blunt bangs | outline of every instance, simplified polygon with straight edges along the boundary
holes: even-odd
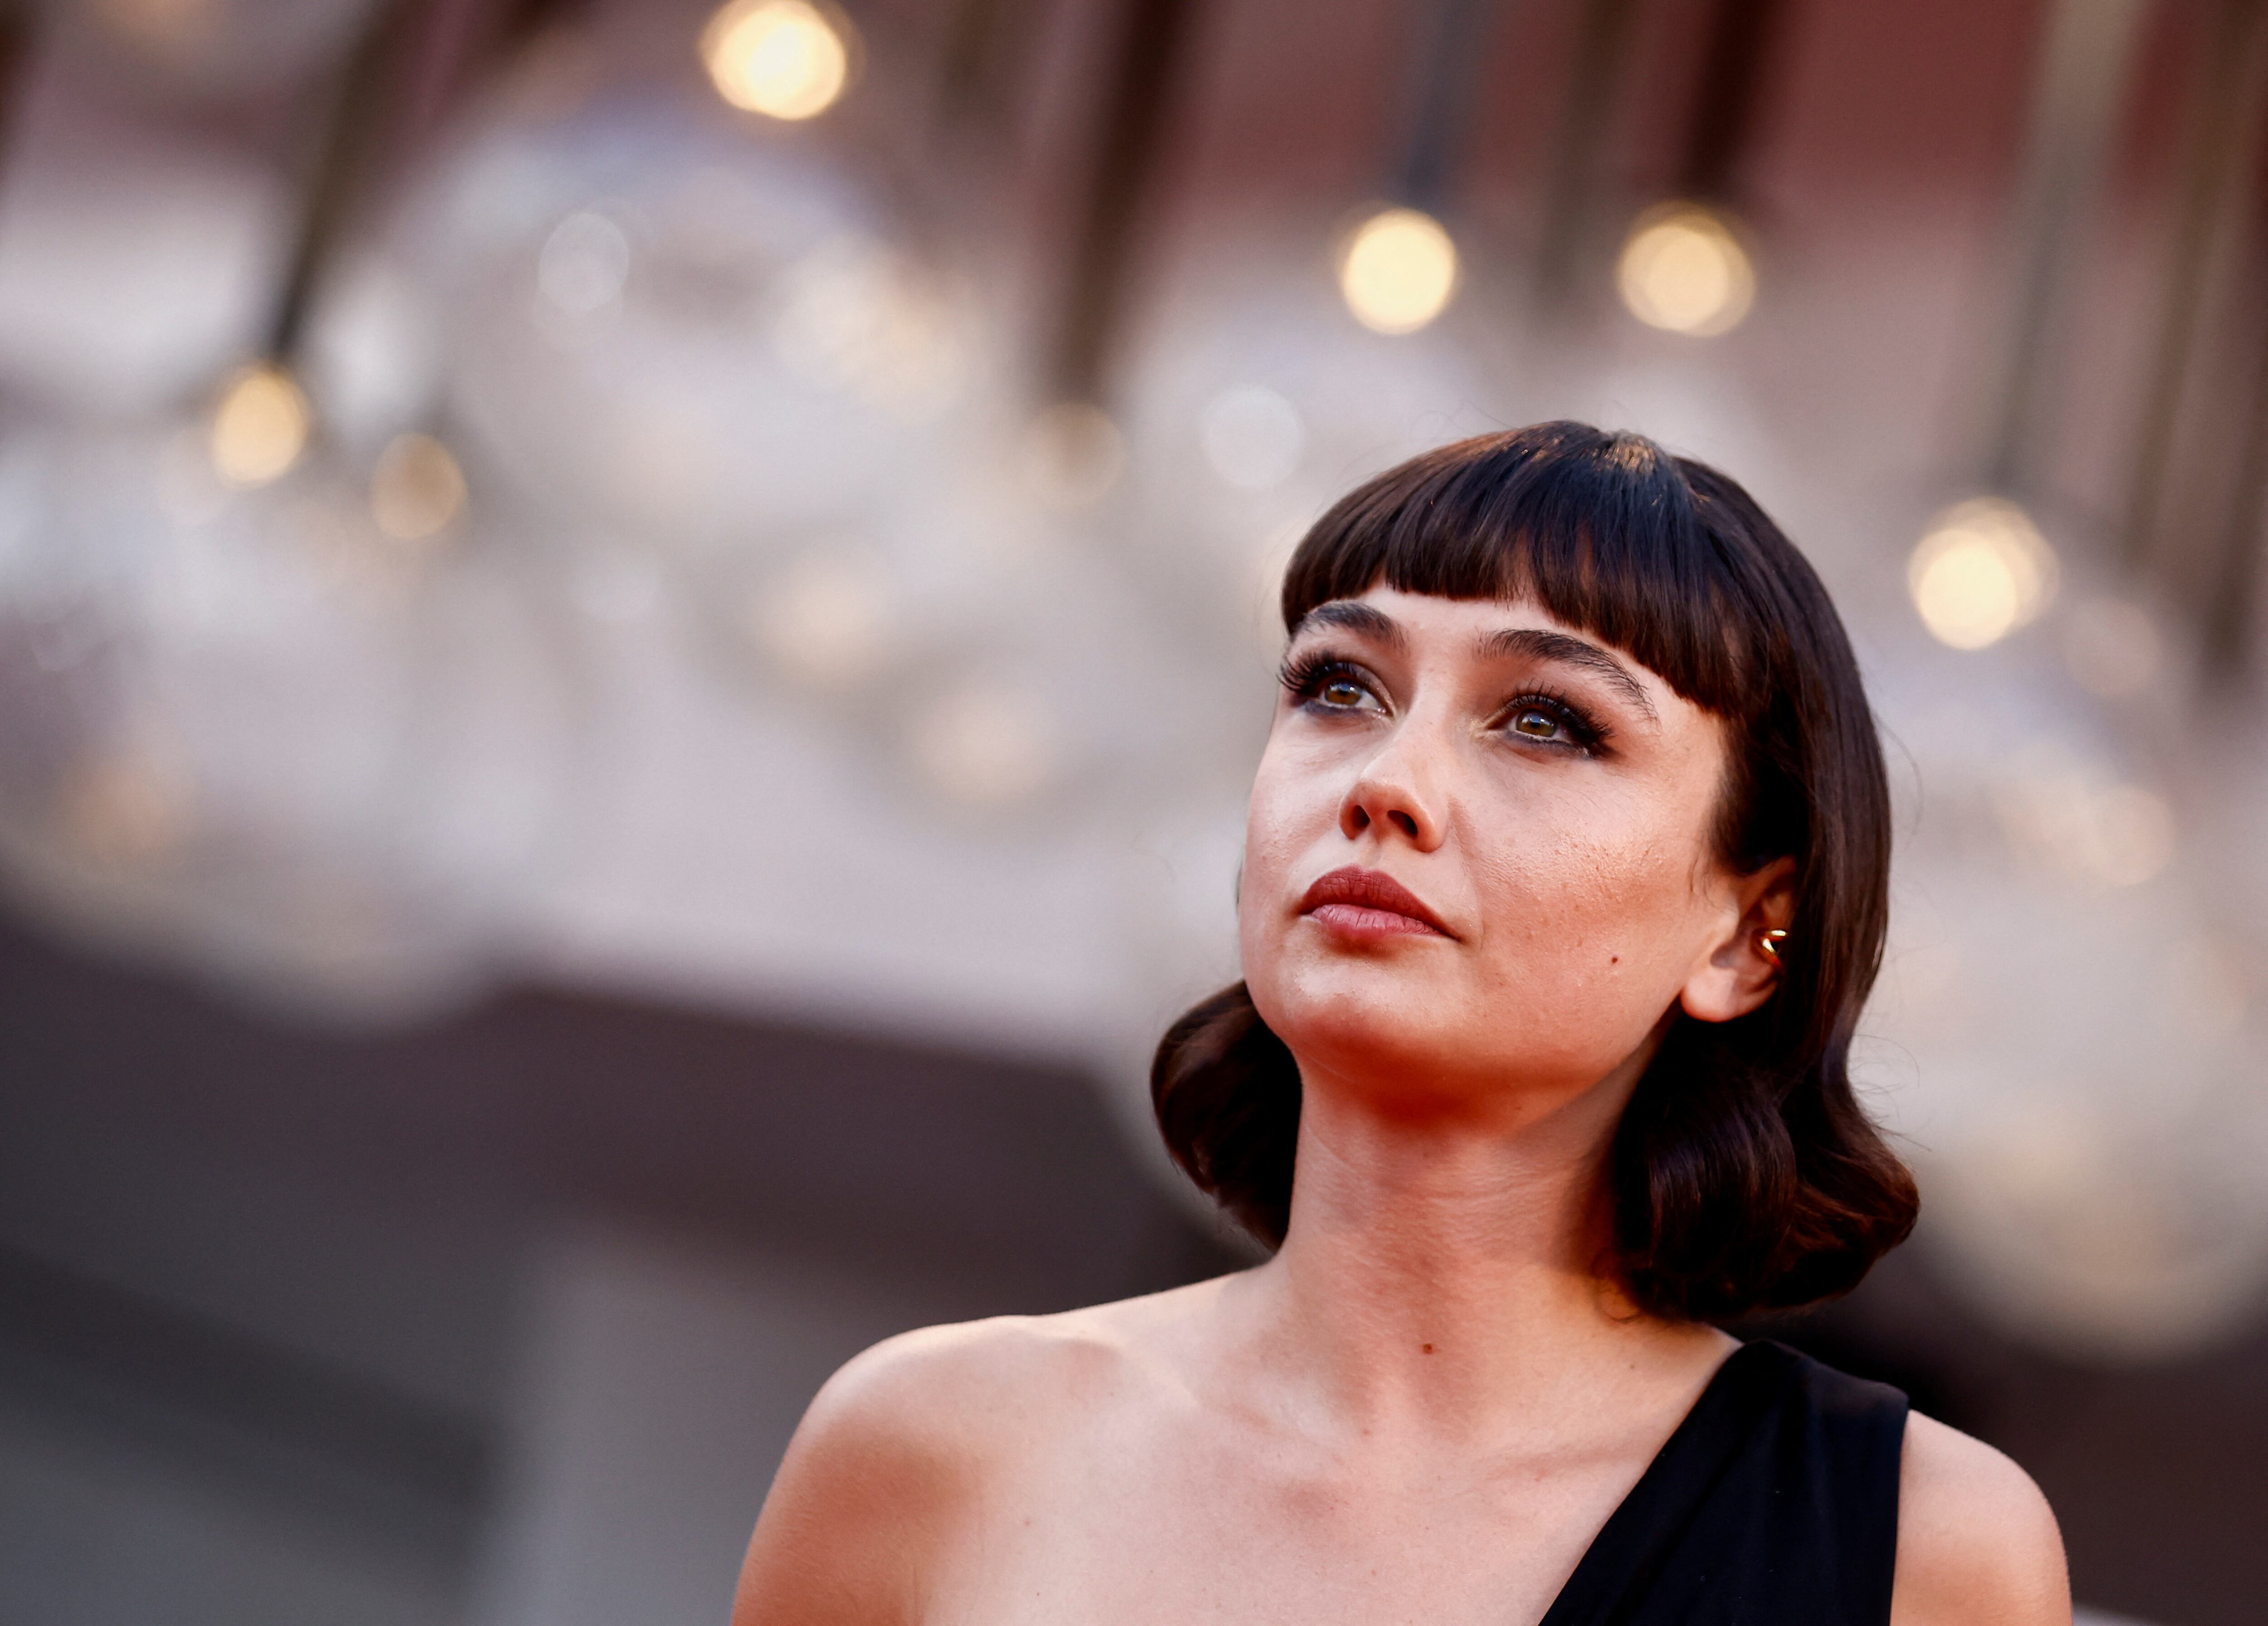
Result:
[[[1314,525],[1288,565],[1280,603],[1287,632],[1319,604],[1358,597],[1381,582],[1399,591],[1462,600],[1532,600],[1561,622],[1624,649],[1693,703],[1727,717],[1751,716],[1768,662],[1743,633],[1755,625],[1734,570],[1711,535],[1678,463],[1647,438],[1562,421],[1454,444],[1421,456],[1351,492]]]

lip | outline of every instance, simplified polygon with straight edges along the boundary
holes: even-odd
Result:
[[[1302,900],[1300,913],[1342,935],[1362,939],[1402,936],[1454,936],[1421,900],[1393,878],[1379,871],[1347,865],[1326,873],[1311,885]]]

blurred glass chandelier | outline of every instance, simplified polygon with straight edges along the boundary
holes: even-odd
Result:
[[[772,719],[855,743],[924,809],[946,816],[1049,808],[1093,776],[1095,740],[1076,725],[1057,660],[1077,664],[1078,651],[1043,649],[1055,619],[1041,604],[1106,590],[1054,541],[1115,479],[1117,432],[1106,415],[1070,403],[1035,425],[1017,408],[999,358],[1013,296],[1001,280],[954,270],[956,252],[989,265],[989,242],[909,250],[899,222],[839,158],[799,132],[727,124],[679,101],[601,95],[563,116],[498,123],[478,134],[421,202],[422,257],[465,318],[448,344],[450,415],[556,564],[582,574],[636,561],[715,670]]]
[[[509,571],[436,540],[390,534],[361,489],[323,454],[251,491],[232,489],[209,456],[209,427],[156,433],[19,435],[10,445],[7,570],[0,574],[0,639],[15,736],[0,753],[0,848],[16,888],[81,931],[175,954],[265,1000],[358,1019],[420,1013],[471,991],[547,856],[575,748],[576,723],[558,647]]]
[[[1515,421],[1521,408],[1476,355],[1433,331],[1390,335],[1344,320],[1334,287],[1272,245],[1221,237],[1205,245],[1204,291],[1161,311],[1143,352],[1129,370],[1123,392],[1128,452],[1122,558],[1171,622],[1203,629],[1207,644],[1255,666],[1234,678],[1241,685],[1280,652],[1282,629],[1273,603],[1283,567],[1298,536],[1350,483],[1445,438]]]
[[[1754,255],[1734,204],[1743,162],[1750,147],[1781,18],[1782,0],[1716,0],[1692,109],[1684,136],[1672,198],[1641,212],[1627,230],[1616,261],[1614,283],[1626,310],[1648,327],[1695,337],[1714,337],[1731,332],[1749,316],[1758,290]]]
[[[2054,386],[2058,342],[2070,305],[2073,239],[2087,219],[2101,180],[2102,165],[2139,48],[2141,7],[2126,0],[2106,5],[2065,0],[2051,11],[2033,85],[2031,121],[2010,217],[2006,338],[1999,354],[1991,355],[1979,483],[1988,494],[1940,512],[1913,551],[1907,578],[1916,612],[1938,642],[1958,650],[1982,650],[2040,617],[2054,598],[2060,564],[2033,518],[2016,498],[2035,493],[2041,482],[2040,460],[2058,416]]]
[[[469,489],[455,452],[430,430],[430,399],[404,399],[365,447],[320,410],[338,369],[312,388],[305,370],[341,228],[360,201],[405,42],[385,14],[372,19],[339,72],[261,357],[231,372],[193,416],[117,427],[12,425],[0,447],[0,671],[8,690],[9,738],[0,747],[0,859],[16,892],[75,929],[176,956],[268,1002],[351,1019],[401,1018],[460,997],[477,986],[547,858],[579,732],[565,655],[516,570],[468,531]]]
[[[2260,1047],[2247,941],[2228,928],[2256,909],[2263,879],[2232,854],[2169,734],[2118,729],[2041,644],[2017,644],[1974,658],[1994,669],[1984,684],[1927,658],[1879,675],[1879,703],[1927,793],[1901,844],[1890,951],[1866,1026],[1894,1124],[1911,1143],[1926,1198],[1922,1245],[1982,1317],[2015,1335],[2093,1360],[2160,1360],[2205,1345],[2243,1323],[2268,1281],[2268,1103],[2256,1087]],[[2134,703],[2163,717],[2164,695]]]
[[[1344,233],[1335,257],[1340,294],[1349,312],[1366,328],[1391,336],[1415,333],[1433,322],[1454,299],[1465,271],[1457,245],[1442,217],[1470,124],[1481,60],[1493,33],[1497,8],[1493,0],[1435,0],[1412,21],[1410,96],[1387,188],[1388,203],[1366,211]]]
[[[360,31],[384,25],[389,0],[95,0],[79,6],[49,8],[55,23],[82,48],[135,66],[149,85],[200,99],[261,92],[326,72]]]
[[[1926,1203],[1920,1240],[1979,1313],[2016,1335],[2093,1360],[2163,1360],[2207,1346],[2246,1323],[2268,1285],[2268,1103],[2258,1092],[2260,915],[2268,890],[2249,827],[2267,786],[2256,772],[2257,724],[2221,711],[2201,742],[2188,725],[2190,660],[2146,605],[2147,585],[2111,577],[2066,515],[2054,527],[2062,555],[2042,534],[2061,414],[2058,364],[2070,323],[2073,268],[2137,61],[2141,7],[2070,3],[2051,8],[2036,74],[2029,133],[2011,211],[2005,344],[1984,357],[1987,400],[1971,497],[1932,517],[1907,563],[1907,588],[1922,628],[1958,659],[1918,650],[1899,674],[1891,725],[1913,753],[1928,798],[1901,861],[1900,921],[1885,975],[1880,1029],[1911,1056],[1919,1078],[1897,1110],[1918,1144]]]
[[[673,101],[600,103],[556,123],[490,129],[460,154],[423,200],[421,260],[459,317],[448,341],[450,409],[506,479],[564,537],[595,534],[676,563],[795,547],[817,532],[851,529],[932,471],[978,384],[975,304],[964,286],[898,247],[885,215],[837,166],[819,151],[717,128]]]

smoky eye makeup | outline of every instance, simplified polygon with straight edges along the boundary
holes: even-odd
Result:
[[[1279,668],[1279,681],[1288,699],[1324,712],[1348,713],[1361,710],[1364,699],[1379,701],[1382,706],[1382,687],[1374,674],[1359,663],[1328,649],[1316,649],[1288,654]]]
[[[1588,708],[1563,692],[1537,688],[1515,695],[1499,712],[1498,731],[1521,742],[1552,749],[1576,750],[1587,755],[1602,755],[1614,730]]]
[[[1506,736],[1529,747],[1602,756],[1614,731],[1594,710],[1565,692],[1546,686],[1525,689],[1500,706],[1492,727]],[[1288,654],[1279,668],[1279,681],[1288,700],[1321,715],[1350,715],[1373,709],[1366,702],[1384,710],[1383,686],[1374,673],[1359,662],[1326,647]]]

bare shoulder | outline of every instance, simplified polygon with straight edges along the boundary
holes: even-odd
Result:
[[[809,1409],[797,1440],[887,1439],[966,1460],[1012,1451],[1031,1426],[1045,1424],[1050,1400],[1068,1403],[1092,1401],[1097,1388],[1125,1384],[1156,1356],[1219,1285],[1211,1281],[1145,1297],[1049,1315],[1010,1316],[917,1329],[885,1341],[860,1354],[830,1378]]]
[[[1148,1347],[1189,1310],[1195,1288],[1057,1315],[1005,1317],[911,1331],[871,1348],[838,1370],[811,1403],[788,1449],[755,1530],[736,1600],[733,1626],[840,1622],[867,1626],[912,1620],[937,1565],[981,1510],[987,1490],[1094,1403],[1141,1379]]]
[[[1997,1450],[1925,1416],[1911,1414],[1904,1438],[1892,1626],[2069,1626],[2072,1617],[2065,1553],[2056,1521],[2044,1496],[2023,1469]]]

